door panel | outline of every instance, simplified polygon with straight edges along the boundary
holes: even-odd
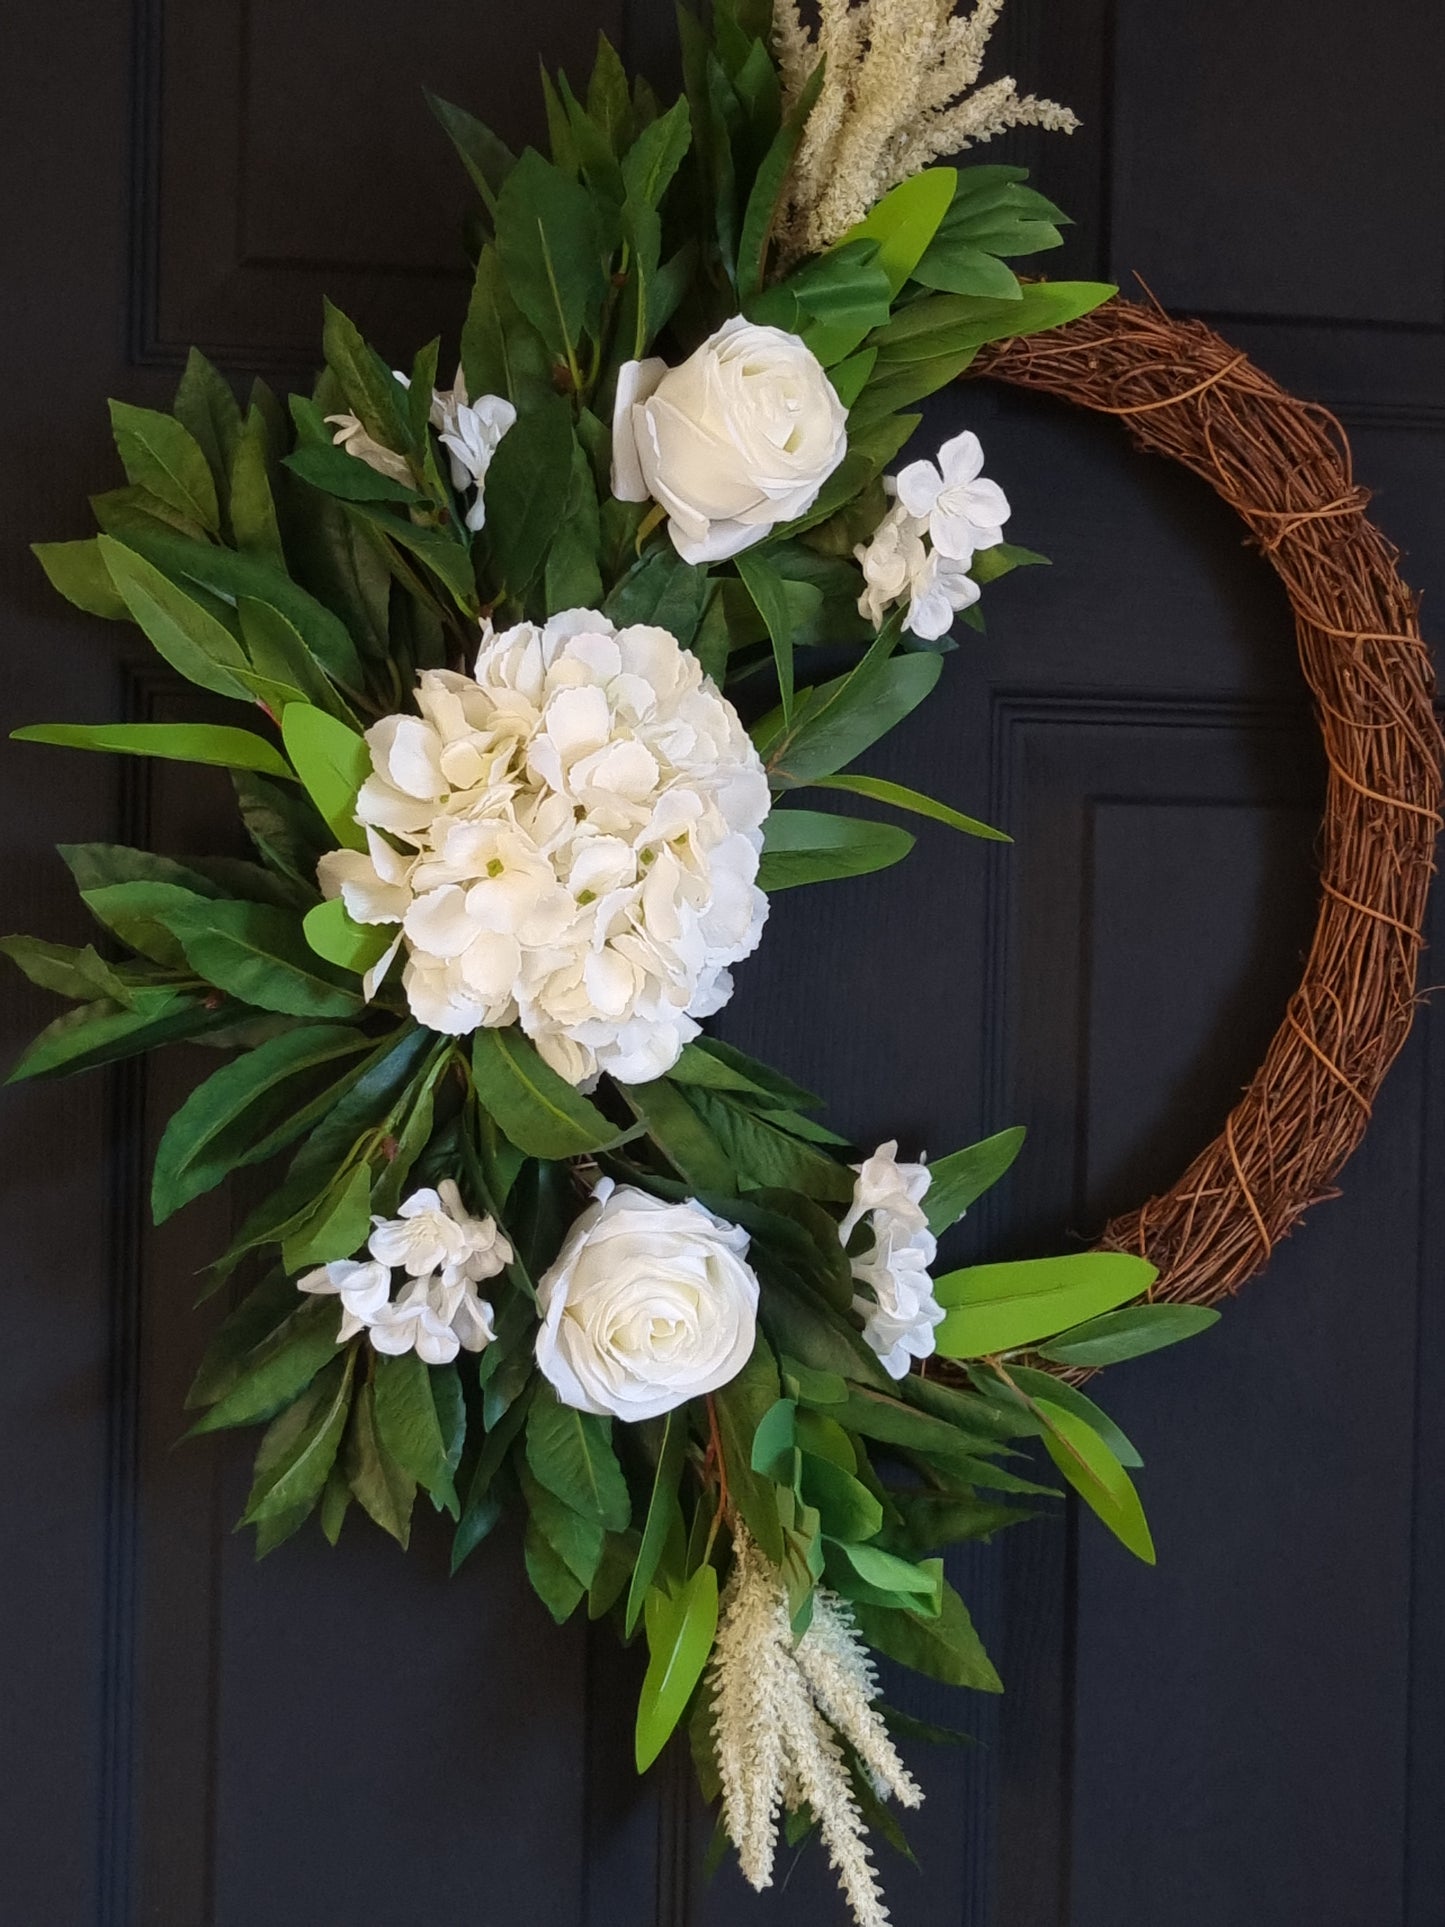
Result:
[[[410,1556],[352,1527],[335,1553],[307,1534],[258,1567],[238,1536],[249,1441],[178,1444],[185,1387],[219,1306],[192,1312],[193,1275],[240,1207],[221,1196],[153,1232],[142,1201],[147,1149],[206,1057],[197,1049],[118,1076],[13,1093],[2,1110],[16,1314],[6,1325],[3,1789],[0,1917],[35,1927],[314,1927],[534,1920],[542,1927],[715,1927],[840,1921],[842,1908],[816,1852],[754,1900],[729,1868],[704,1879],[709,1830],[675,1756],[639,1787],[629,1757],[638,1663],[604,1630],[550,1626],[504,1533],[449,1581],[443,1534],[422,1527]],[[920,1717],[968,1726],[981,1744],[918,1758],[931,1797],[911,1829],[926,1878],[882,1852],[899,1927],[1436,1927],[1445,1886],[1442,1448],[1429,1418],[1445,1387],[1439,1023],[1426,1015],[1343,1184],[1209,1338],[1109,1374],[1109,1403],[1142,1448],[1160,1568],[1139,1569],[1087,1519],[1023,1528],[953,1568],[1009,1686],[1000,1702],[889,1677],[888,1692]],[[1007,850],[923,824],[911,862],[883,875],[782,897],[721,1028],[829,1093],[839,1130],[941,1150],[1019,1120],[1032,1138],[1008,1185],[967,1219],[947,1255],[1064,1248],[1174,1174],[1215,1129],[1277,1020],[1310,930],[1321,770],[1278,585],[1230,516],[1191,478],[1132,452],[1119,428],[983,383],[938,398],[921,439],[976,427],[1026,542],[1053,557],[989,598],[987,638],[965,634],[939,692],[869,762],[1010,830]],[[535,56],[580,67],[599,25],[653,63],[669,58],[662,0],[571,0],[526,14],[492,4],[138,0],[137,10],[63,0],[7,21],[5,319],[0,535],[6,721],[199,713],[120,630],[75,615],[50,595],[24,544],[87,532],[83,495],[112,477],[103,398],[163,399],[193,338],[237,375],[307,380],[326,291],[396,356],[458,326],[467,186],[419,97],[422,83],[476,108],[516,143],[537,132]],[[1087,124],[1071,142],[1009,141],[1077,218],[1057,271],[1145,278],[1164,302],[1203,309],[1268,368],[1343,412],[1382,519],[1428,599],[1445,589],[1443,181],[1434,114],[1445,30],[1421,0],[1382,0],[1363,39],[1343,0],[1009,2],[995,68],[1076,106]],[[17,746],[0,758],[9,926],[85,940],[53,842],[113,836],[183,854],[230,834],[225,784]],[[11,1051],[51,1013],[42,995],[7,978],[2,1017]]]

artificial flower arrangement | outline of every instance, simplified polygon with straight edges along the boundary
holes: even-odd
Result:
[[[436,341],[396,373],[330,308],[319,384],[284,410],[261,383],[247,405],[194,353],[169,414],[112,404],[126,486],[97,497],[98,537],[37,548],[54,586],[94,615],[134,622],[181,677],[244,706],[246,725],[39,725],[22,738],[228,768],[254,855],[187,861],[101,844],[62,851],[109,953],[11,937],[3,948],[32,979],[75,1003],[32,1044],[13,1077],[79,1072],[183,1039],[231,1052],[170,1120],[154,1165],[157,1222],[246,1166],[277,1168],[209,1282],[251,1274],[195,1378],[196,1431],[264,1424],[246,1516],[267,1552],[315,1516],[334,1543],[353,1504],[405,1546],[418,1493],[454,1521],[456,1566],[515,1507],[532,1585],[559,1621],[583,1607],[648,1645],[635,1739],[642,1770],[681,1724],[749,1882],[770,1884],[784,1809],[791,1839],[818,1831],[862,1927],[887,1919],[867,1836],[921,1796],[895,1745],[908,1725],[880,1704],[872,1650],[963,1687],[1000,1687],[939,1552],[1025,1518],[1046,1491],[1020,1453],[1030,1440],[1138,1556],[1153,1558],[1126,1439],[1064,1373],[1187,1337],[1215,1314],[1145,1302],[1153,1271],[1127,1254],[1092,1253],[934,1273],[937,1239],[1010,1164],[1021,1130],[919,1163],[886,1144],[854,1165],[795,1083],[702,1032],[763,935],[770,893],[897,863],[912,844],[901,825],[804,805],[854,796],[996,836],[944,804],[850,766],[929,694],[985,586],[1038,557],[1003,541],[1009,507],[968,431],[889,477],[929,394],[957,378],[985,342],[1054,326],[1109,298],[1106,286],[1018,279],[1006,262],[1056,245],[1062,216],[1012,167],[933,164],[1014,123],[1070,128],[1067,110],[976,79],[1000,0],[955,19],[951,0],[824,0],[816,36],[788,0],[715,0],[708,27],[682,13],[686,95],[666,111],[603,42],[585,97],[546,81],[551,152],[514,155],[460,108],[434,103],[478,190],[484,236],[454,384],[438,388]]]

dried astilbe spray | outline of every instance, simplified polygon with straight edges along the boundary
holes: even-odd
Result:
[[[956,16],[954,0],[819,0],[819,29],[811,33],[795,0],[774,0],[774,42],[788,104],[797,99],[820,58],[826,62],[819,96],[808,119],[790,182],[790,199],[780,238],[787,257],[821,251],[862,218],[884,193],[942,156],[954,154],[1020,124],[1071,133],[1079,123],[1070,109],[1032,95],[1020,95],[1010,76],[976,88],[989,38],[1005,0],[979,0],[967,17]]]
[[[800,1641],[793,1638],[787,1593],[782,1577],[740,1526],[709,1676],[725,1826],[736,1848],[744,1877],[759,1892],[772,1882],[780,1810],[809,1807],[859,1927],[886,1927],[889,1918],[839,1737],[851,1744],[881,1798],[891,1796],[907,1807],[919,1806],[923,1794],[904,1766],[874,1705],[879,1690],[872,1662],[844,1600],[820,1587],[815,1596],[812,1622]]]

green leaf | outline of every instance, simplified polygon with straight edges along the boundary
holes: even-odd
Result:
[[[122,1006],[131,1006],[133,999],[130,985],[90,945],[80,948],[58,945],[27,936],[0,937],[0,952],[8,956],[32,983],[65,997],[82,1001],[108,1000]]]
[[[776,1363],[765,1339],[759,1334],[750,1358],[739,1374],[712,1395],[731,1497],[760,1548],[774,1565],[782,1565],[785,1549],[774,1483],[752,1471],[752,1445],[759,1425],[781,1395]]]
[[[1133,1306],[1105,1314],[1075,1327],[1040,1349],[1040,1355],[1065,1365],[1099,1367],[1158,1350],[1196,1335],[1219,1322],[1219,1311],[1201,1306],[1162,1303]]]
[[[587,1587],[574,1576],[548,1541],[534,1519],[529,1519],[524,1541],[524,1556],[527,1573],[533,1587],[558,1624],[565,1622],[584,1596]]]
[[[282,1239],[282,1261],[288,1271],[294,1272],[354,1255],[363,1244],[371,1226],[371,1173],[364,1162],[349,1170],[327,1189],[313,1209],[300,1217]]]
[[[769,894],[800,885],[862,875],[889,867],[906,857],[915,843],[912,835],[896,826],[800,809],[774,809],[765,821],[763,852],[757,878],[758,887]]]
[[[1031,334],[1059,326],[1097,308],[1118,293],[1113,285],[1088,282],[1037,282],[1024,286],[1017,300],[988,300],[967,295],[941,294],[925,296],[896,312],[886,327],[876,331],[870,339],[884,361],[925,359],[963,352],[994,340]]]
[[[248,769],[290,781],[295,779],[290,767],[271,743],[250,731],[222,726],[191,724],[52,724],[26,726],[12,732],[12,740],[42,743],[63,747],[147,756],[234,769]]]
[[[1035,1407],[1047,1426],[1044,1443],[1057,1468],[1114,1535],[1145,1564],[1153,1565],[1156,1561],[1154,1545],[1137,1492],[1127,1472],[1102,1438],[1072,1411],[1052,1401],[1038,1400]]]
[[[736,558],[737,570],[766,626],[771,641],[778,679],[782,713],[785,723],[791,723],[794,697],[793,620],[783,577],[769,561],[755,551],[745,551]]]
[[[538,1481],[585,1518],[592,1519],[609,1531],[622,1532],[629,1526],[631,1508],[627,1485],[611,1441],[611,1421],[562,1404],[549,1386],[540,1386],[532,1401],[527,1421],[526,1460]]]
[[[696,635],[709,590],[708,570],[684,564],[670,543],[643,557],[610,593],[603,610],[619,628],[641,623],[667,629],[685,647],[690,647]]]
[[[862,239],[876,240],[880,246],[876,261],[888,276],[891,292],[897,296],[928,248],[953,201],[959,175],[952,167],[928,168],[901,183],[876,203],[865,219],[846,232],[835,245],[841,247]]]
[[[356,799],[361,785],[372,773],[372,758],[366,740],[337,719],[306,703],[288,703],[282,717],[283,742],[294,769],[323,818],[344,847],[365,851],[367,838],[355,818]]]
[[[832,1540],[859,1548],[861,1543],[872,1539],[883,1529],[884,1515],[882,1505],[861,1482],[841,1466],[805,1451],[802,1456],[799,1489],[804,1500],[818,1510],[824,1533]]]
[[[255,1162],[284,1146],[304,1129],[309,1108],[304,1102],[324,1073],[367,1048],[369,1040],[353,1029],[330,1025],[309,1025],[287,1030],[221,1068],[195,1089],[170,1120],[156,1153],[152,1183],[152,1212],[158,1225],[188,1201],[221,1183],[235,1168]]]
[[[126,603],[116,590],[105,564],[96,537],[88,540],[31,544],[32,551],[40,562],[52,586],[76,606],[87,612],[109,619],[124,619],[128,612]]]
[[[286,560],[279,529],[269,470],[270,441],[263,411],[253,404],[247,415],[233,454],[229,485],[232,534],[239,551],[263,563],[284,569]]]
[[[796,787],[836,773],[889,731],[924,700],[938,682],[943,658],[931,652],[890,657],[893,636],[887,627],[854,671],[801,694],[789,725],[776,710],[755,727],[753,734],[775,787]]]
[[[270,1418],[292,1403],[325,1365],[336,1356],[340,1306],[335,1298],[308,1297],[228,1372],[225,1390],[190,1430],[196,1434],[256,1423]]]
[[[356,924],[351,918],[340,898],[314,906],[304,917],[302,927],[308,946],[320,957],[345,970],[360,974],[370,971],[380,960],[396,939],[397,932],[393,926]]]
[[[746,204],[738,243],[736,286],[743,299],[761,291],[765,276],[769,249],[789,173],[807,121],[818,98],[823,79],[823,64],[820,60],[814,68],[758,166]]]
[[[1157,1275],[1154,1267],[1131,1255],[1113,1252],[1084,1252],[1055,1257],[972,1267],[946,1274],[934,1282],[937,1301],[950,1309],[935,1333],[938,1353],[945,1357],[979,1357],[1032,1345],[1145,1293]]]
[[[854,1598],[860,1581],[864,1598],[876,1604],[883,1598],[892,1600],[901,1608],[931,1616],[940,1612],[943,1585],[941,1561],[927,1560],[917,1565],[872,1545],[829,1541],[829,1578],[847,1597]]]
[[[532,1524],[582,1587],[590,1587],[602,1562],[605,1538],[604,1529],[594,1520],[586,1519],[536,1480],[524,1463],[519,1469],[520,1481]]]
[[[595,335],[607,289],[606,251],[593,195],[530,148],[512,169],[497,198],[496,225],[497,243],[512,298],[546,343],[575,367],[577,344],[584,333]]]
[[[430,1370],[414,1351],[395,1356],[378,1356],[374,1367],[374,1405],[376,1429],[380,1444],[401,1469],[458,1519],[460,1512],[447,1445],[433,1396]]]
[[[803,1110],[821,1109],[822,1100],[769,1066],[717,1038],[705,1036],[688,1045],[669,1075],[673,1082],[696,1084],[715,1089],[728,1089],[762,1093],[776,1104]]]
[[[1009,1378],[1018,1392],[1028,1399],[1043,1399],[1061,1406],[1097,1432],[1124,1465],[1135,1469],[1143,1465],[1142,1457],[1127,1436],[1103,1410],[1076,1387],[1052,1374],[1011,1363],[1008,1368]]]
[[[137,994],[131,1008],[118,1008],[108,1001],[87,1002],[61,1014],[31,1042],[5,1080],[11,1084],[53,1074],[72,1074],[102,1066],[202,1032],[217,1021],[202,1001],[174,990],[158,989]]]
[[[530,1386],[522,1391],[488,1429],[468,1486],[464,1507],[453,1542],[451,1569],[454,1573],[490,1530],[500,1515],[500,1505],[493,1489],[498,1474],[525,1421],[532,1394]]]
[[[997,1694],[1004,1688],[984,1649],[961,1597],[945,1583],[942,1590],[941,1608],[936,1617],[889,1610],[861,1603],[853,1607],[860,1630],[869,1645],[926,1676],[954,1685]]]
[[[311,487],[346,502],[390,502],[424,507],[424,499],[416,487],[380,472],[341,446],[329,445],[301,446],[283,458],[283,465]]]
[[[402,455],[410,454],[412,442],[407,414],[407,394],[384,361],[371,349],[349,318],[329,300],[324,303],[323,349],[327,363],[339,382],[350,412],[356,415],[369,435],[380,445]]]
[[[635,1738],[635,1756],[638,1772],[643,1772],[654,1762],[681,1718],[705,1668],[716,1634],[718,1614],[717,1573],[711,1565],[701,1565],[678,1593],[671,1596],[654,1587],[647,1595],[645,1616],[650,1660],[639,1700]]]
[[[691,146],[692,130],[687,102],[681,100],[642,131],[622,159],[622,177],[628,200],[656,209]]]
[[[202,450],[223,498],[234,452],[242,431],[241,412],[230,384],[197,348],[191,347],[173,402],[174,415]]]
[[[415,1498],[415,1481],[400,1467],[382,1444],[377,1424],[374,1387],[364,1382],[357,1391],[343,1449],[343,1464],[352,1493],[370,1517],[405,1549],[409,1541],[411,1516]]]
[[[659,1567],[670,1533],[682,1531],[683,1521],[677,1492],[687,1458],[688,1428],[685,1411],[677,1408],[666,1415],[659,1459],[641,1543],[638,1550],[629,1588],[624,1621],[626,1637],[631,1637]]]
[[[130,483],[146,489],[159,500],[210,533],[219,533],[220,521],[215,483],[204,452],[186,428],[174,417],[112,399],[109,405],[116,445]]]
[[[328,1364],[291,1406],[273,1420],[258,1449],[254,1477],[243,1519],[245,1525],[274,1520],[293,1510],[310,1510],[325,1487],[338,1452],[351,1404],[354,1353],[349,1352]]]
[[[516,163],[516,157],[502,140],[473,115],[423,89],[429,108],[453,143],[489,211],[495,212],[496,197]]]
[[[938,1160],[931,1165],[931,1182],[922,1204],[931,1230],[936,1236],[951,1227],[978,1198],[1000,1180],[1011,1167],[1023,1145],[1026,1133],[1024,1127],[1012,1127]]]
[[[564,516],[571,480],[572,425],[570,408],[563,396],[545,394],[524,400],[516,426],[502,438],[487,474],[486,493],[487,515],[486,538],[495,571],[505,592],[520,599],[539,575]]]
[[[188,962],[205,981],[260,1009],[313,1017],[345,1017],[362,1010],[361,998],[353,991],[319,974],[295,916],[267,905],[231,901],[177,906],[160,919],[181,942]]]
[[[683,1180],[695,1190],[729,1193],[735,1189],[734,1171],[726,1152],[675,1084],[666,1078],[643,1084],[620,1086],[623,1096],[636,1117],[646,1126],[650,1137]]]
[[[802,1193],[807,1197],[843,1204],[852,1198],[853,1175],[846,1166],[772,1125],[725,1094],[694,1087],[689,1100],[722,1146],[737,1177],[755,1186],[768,1186]]]
[[[1008,835],[919,792],[884,779],[860,775],[837,775],[816,780],[814,787],[853,793],[936,820],[967,834],[986,839],[1007,843],[1013,840]]]
[[[199,603],[179,590],[159,569],[123,543],[110,536],[100,536],[97,543],[113,583],[132,616],[165,661],[187,680],[221,695],[249,702],[252,696],[236,671],[246,672],[248,665],[243,651],[231,632]]]
[[[550,1068],[517,1027],[505,1029],[478,1028],[473,1037],[472,1062],[474,1083],[480,1101],[510,1141],[527,1155],[545,1159],[562,1159],[583,1155],[615,1143],[619,1133],[599,1110]]]

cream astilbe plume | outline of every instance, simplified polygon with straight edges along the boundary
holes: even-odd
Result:
[[[746,1879],[759,1892],[772,1883],[779,1810],[810,1809],[859,1927],[885,1927],[889,1920],[839,1736],[851,1743],[880,1794],[917,1807],[923,1794],[904,1767],[873,1704],[877,1694],[876,1674],[844,1601],[821,1588],[815,1595],[813,1621],[799,1642],[793,1640],[786,1586],[743,1527],[739,1529],[709,1676],[724,1820]]]
[[[937,159],[992,138],[1013,125],[1034,125],[1069,133],[1079,124],[1070,109],[1032,95],[1020,95],[1013,79],[1006,77],[974,91],[990,35],[1002,11],[1003,0],[979,0],[967,16],[956,16],[952,0],[820,0],[817,38],[808,32],[796,0],[774,0],[774,42],[788,102],[796,99],[819,58],[825,62],[822,84],[796,156],[780,241],[788,258],[822,250],[863,217],[884,193]]]

